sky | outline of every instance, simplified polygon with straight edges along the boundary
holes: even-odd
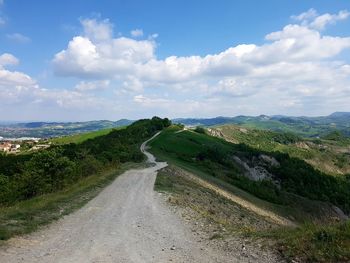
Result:
[[[0,121],[81,121],[101,119],[117,120],[122,118],[135,119],[157,116],[173,118],[180,117],[206,117],[267,114],[272,115],[314,116],[327,115],[336,111],[350,111],[350,0],[289,1],[271,0],[220,0],[216,1],[184,0],[171,1],[157,0],[140,1],[126,0],[67,0],[53,1],[31,0],[0,0]]]

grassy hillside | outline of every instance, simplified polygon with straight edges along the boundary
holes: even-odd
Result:
[[[234,248],[236,243],[229,243],[233,240],[237,240],[237,236],[241,236],[240,240],[244,239],[245,243],[251,243],[255,247],[267,246],[279,253],[289,262],[349,262],[350,258],[350,222],[335,223],[329,224],[306,223],[295,227],[281,227],[272,224],[265,219],[241,207],[227,199],[189,179],[184,171],[172,165],[158,173],[155,185],[156,190],[169,195],[168,200],[170,204],[180,207],[183,216],[189,217],[195,219],[196,224],[200,223],[210,240],[215,239],[219,239],[230,248]]]
[[[219,117],[204,119],[175,119],[173,123],[179,123],[192,126],[196,126],[201,125],[209,127],[212,126],[228,124],[234,124],[250,128],[270,130],[280,132],[290,132],[305,137],[321,137],[335,131],[339,131],[346,136],[350,138],[350,113],[344,112],[337,112],[328,116],[314,117],[300,117],[278,116],[265,116],[267,115],[254,116]]]
[[[206,175],[206,179],[223,182],[226,184],[240,188],[268,202],[287,207],[291,207],[302,204],[306,205],[308,199],[316,201],[330,202],[340,207],[348,213],[350,210],[350,182],[344,178],[338,178],[324,174],[314,169],[309,165],[303,161],[296,158],[292,158],[285,154],[275,152],[269,153],[254,149],[244,144],[232,144],[221,139],[190,131],[185,131],[179,132],[178,128],[172,127],[165,131],[151,143],[152,148],[151,151],[158,157],[187,169],[193,172]],[[264,168],[270,176],[262,180],[252,180],[245,176],[242,176],[245,172],[241,164],[237,163],[237,157],[248,165],[253,166],[258,163],[260,167]],[[272,157],[278,162],[278,165],[270,165],[262,160],[261,154]]]
[[[119,127],[117,128],[112,128],[104,129],[96,131],[84,133],[82,133],[66,136],[50,139],[51,142],[55,144],[65,144],[74,143],[78,144],[83,142],[89,139],[93,139],[100,136],[106,135],[114,130],[124,129],[126,127]]]
[[[247,128],[235,125],[223,125],[210,128],[209,127],[208,132],[213,135],[234,143],[242,143],[262,151],[287,153],[292,157],[303,159],[317,169],[326,173],[337,175],[350,174],[350,139],[344,137],[339,133],[331,133],[321,139],[305,139],[299,136],[289,133],[276,132],[267,130],[262,130]]]
[[[338,222],[330,202],[339,206],[349,213],[349,202],[350,184],[346,179],[327,175],[315,170],[309,165],[303,161],[284,154],[275,152],[269,153],[241,144],[233,144],[223,140],[203,134],[201,129],[195,131],[183,131],[174,126],[163,131],[151,144],[151,150],[159,159],[164,160],[172,164],[172,168],[163,170],[157,177],[155,188],[160,191],[171,193],[169,200],[173,205],[182,206],[186,209],[192,209],[218,228],[225,227],[225,231],[215,234],[211,238],[226,238],[230,241],[230,236],[244,235],[245,237],[264,238],[289,262],[350,262],[350,222]],[[197,175],[259,206],[273,211],[300,223],[296,228],[273,228],[264,229],[263,219],[259,220],[260,224],[256,224],[257,218],[246,212],[242,216],[242,209],[234,212],[228,201],[195,184],[186,177],[185,173],[177,172],[178,167]],[[270,170],[276,177],[258,182],[247,179],[243,174],[241,167],[232,161],[233,154],[248,162],[262,154],[265,154],[275,158],[280,164],[279,168],[275,167]],[[273,138],[281,142],[298,143],[300,138],[293,136],[274,136],[268,133],[269,139]],[[276,186],[273,180],[279,180],[279,187]],[[267,141],[262,138],[262,143]],[[236,216],[229,213],[237,213]]]

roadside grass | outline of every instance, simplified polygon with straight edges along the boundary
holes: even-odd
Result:
[[[81,133],[60,137],[50,139],[50,141],[54,144],[66,144],[73,143],[78,144],[83,142],[89,139],[91,139],[108,134],[109,133],[114,130],[118,130],[123,129],[127,126],[122,126],[124,127],[109,128],[91,132]]]
[[[82,179],[78,182],[61,191],[44,195],[20,202],[10,207],[0,207],[0,240],[6,240],[17,235],[27,234],[36,230],[41,226],[46,225],[57,219],[78,209],[96,196],[110,183],[118,176],[127,170],[135,168],[140,168],[144,166],[144,163],[125,163],[118,169],[114,169],[87,177]]]
[[[259,230],[265,230],[277,227],[277,225],[268,221],[263,217],[258,215],[251,211],[244,208],[232,201],[220,195],[212,190],[202,186],[188,178],[186,172],[171,164],[169,167],[165,168],[158,172],[154,187],[154,190],[163,193],[170,194],[168,200],[171,204],[185,208],[190,208],[195,213],[193,220],[198,216],[208,221],[216,230],[224,228],[225,230],[216,233],[222,237],[233,233],[236,234],[245,234]],[[210,233],[208,237],[212,237],[214,233]]]
[[[298,262],[320,262],[324,263],[329,262],[350,262],[350,221],[340,223],[323,225],[321,224],[314,224],[310,223],[301,225],[294,229],[286,228],[257,233],[254,233],[255,236],[273,239],[277,242],[276,247],[281,254],[289,261],[295,260]]]

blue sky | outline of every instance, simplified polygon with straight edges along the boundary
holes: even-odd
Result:
[[[350,97],[350,1],[154,1],[106,1],[78,0],[74,1],[0,0],[0,98],[4,103],[0,104],[1,120],[73,120],[139,118],[156,115],[172,117],[198,117],[270,114],[307,115],[322,115],[337,111],[350,111],[348,104]]]

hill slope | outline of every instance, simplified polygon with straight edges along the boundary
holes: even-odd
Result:
[[[278,115],[280,116],[271,116],[261,115],[256,117],[252,116],[221,117],[202,119],[174,119],[173,122],[191,126],[196,126],[200,125],[207,126],[211,126],[227,124],[236,124],[252,128],[261,129],[266,129],[275,131],[290,132],[307,137],[314,137],[323,136],[333,131],[338,130],[342,132],[345,136],[350,136],[350,113],[341,113],[337,112],[328,116],[316,117],[293,117]]]
[[[206,135],[200,128],[195,131],[185,130],[174,126],[167,129],[151,143],[151,152],[161,160],[166,160],[172,167],[163,171],[157,176],[156,189],[170,194],[168,202],[177,207],[181,207],[181,214],[187,218],[192,218],[197,222],[204,222],[202,230],[211,235],[211,239],[223,239],[223,242],[217,241],[218,244],[228,244],[227,251],[236,246],[234,241],[241,235],[267,239],[270,243],[269,247],[273,246],[290,262],[348,262],[350,258],[350,223],[345,221],[338,223],[347,218],[335,205],[337,205],[349,213],[349,202],[350,182],[344,178],[327,175],[315,170],[309,165],[303,161],[278,152],[268,152],[252,148],[244,144],[233,144],[218,138]],[[242,207],[238,209],[231,206],[229,201],[234,200],[235,205],[240,204],[235,198],[231,199],[217,193],[223,191],[255,205],[265,211],[271,211],[276,214],[294,221],[301,225],[295,228],[277,228],[273,226],[267,229],[263,219],[258,220],[259,214],[252,216],[242,212]],[[279,136],[279,140],[283,139],[293,140],[298,138]],[[245,244],[241,244],[242,248],[246,249]],[[254,223],[257,219],[261,224]],[[250,223],[245,222],[247,217]],[[198,227],[194,226],[196,233]]]
[[[209,128],[207,130],[209,134],[222,138],[233,143],[242,143],[250,146],[256,149],[269,152],[277,151],[289,154],[291,157],[295,157],[306,161],[317,169],[326,173],[337,175],[350,174],[350,138],[343,138],[337,134],[330,134],[322,139],[305,139],[290,133],[277,132],[266,130],[262,130],[247,128],[240,126],[227,124]]]
[[[220,139],[203,134],[196,133],[191,131],[181,131],[174,127],[165,131],[155,140],[151,144],[152,148],[151,151],[158,157],[166,160],[182,167],[187,168],[191,171],[196,171],[207,179],[217,182],[224,182],[224,185],[228,185],[237,186],[264,200],[281,205],[293,205],[295,196],[296,195],[309,199],[328,202],[329,201],[335,205],[339,206],[347,212],[350,211],[349,201],[350,183],[345,178],[335,177],[319,172],[303,161],[278,152],[266,152],[261,150],[257,150],[244,144],[233,144]]]

